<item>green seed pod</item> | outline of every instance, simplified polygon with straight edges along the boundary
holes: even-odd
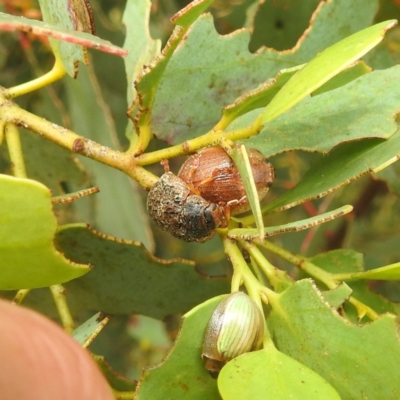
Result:
[[[208,324],[203,344],[202,354],[202,358],[206,360],[205,367],[213,378],[217,377],[219,372],[226,363],[236,357],[244,353],[253,351],[261,348],[264,332],[264,321],[260,310],[256,303],[247,295],[242,292],[236,292],[227,296],[216,308]]]

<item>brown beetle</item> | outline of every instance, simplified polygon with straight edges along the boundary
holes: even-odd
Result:
[[[231,158],[223,148],[219,147],[209,147],[201,150],[187,159],[179,171],[178,176],[187,183],[192,191],[212,203],[229,205],[231,215],[239,214],[250,209],[249,204],[241,177],[237,168]],[[247,150],[252,170],[260,201],[264,198],[275,177],[274,168],[257,149],[249,149]]]
[[[206,200],[200,196],[192,193],[188,185],[180,178],[170,172],[165,172],[150,190],[147,201],[147,207],[149,214],[160,228],[181,239],[188,242],[204,242],[212,238],[214,234],[214,230],[219,227],[227,227],[229,216],[226,211],[225,207],[216,204]]]

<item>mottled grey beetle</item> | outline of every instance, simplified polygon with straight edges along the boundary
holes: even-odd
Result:
[[[227,226],[229,217],[229,211],[226,207],[209,202],[199,195],[192,194],[188,185],[180,178],[170,172],[165,172],[153,186],[149,193],[147,201],[147,207],[149,214],[159,227],[176,237],[188,242],[204,242],[212,238],[216,228]]]

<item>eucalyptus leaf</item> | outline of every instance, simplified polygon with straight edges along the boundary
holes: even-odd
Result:
[[[320,224],[325,223],[342,216],[352,211],[354,207],[347,205],[332,211],[312,217],[307,219],[295,221],[295,222],[277,226],[265,227],[264,232],[265,236],[273,236],[273,235],[302,230],[311,228]],[[240,228],[230,229],[228,236],[233,239],[234,238],[238,238],[247,240],[256,239],[258,236],[258,229]]]
[[[90,272],[89,266],[75,263],[65,258],[53,245],[54,237],[57,227],[57,221],[52,209],[50,190],[38,182],[32,180],[0,175],[0,289],[4,290],[38,288],[66,282]]]
[[[86,47],[92,47],[104,51],[120,55],[127,55],[124,50],[91,34],[91,29],[85,27],[81,24],[73,21],[68,0],[39,0],[44,22],[30,19],[2,14],[0,19],[5,24],[9,24],[13,26],[13,30],[23,30],[49,36],[50,43],[55,54],[61,58],[65,69],[70,76],[76,76],[78,61],[87,64],[87,56]],[[84,8],[84,1],[82,5]]]
[[[190,400],[220,400],[217,388],[217,382],[208,374],[201,359],[203,339],[208,322],[217,305],[222,301],[223,295],[209,300],[204,303],[199,305],[184,315],[182,324],[175,344],[171,351],[160,365],[144,370],[140,379],[136,396],[136,400],[142,400],[163,398],[178,399],[184,398]]]
[[[130,115],[135,118],[135,126],[138,131],[142,130],[141,134],[144,134],[143,130],[147,130],[151,120],[151,116],[153,112],[153,106],[155,99],[155,92],[174,52],[185,36],[186,31],[190,26],[207,7],[211,4],[213,0],[196,0],[191,3],[172,18],[172,21],[177,25],[170,39],[155,63],[150,66],[145,67],[139,77],[135,85],[137,93],[140,99],[140,109],[133,108]]]
[[[387,30],[392,28],[397,24],[397,20],[389,20],[365,29],[346,38],[320,53],[293,76],[274,98],[266,109],[261,115],[259,120],[263,124],[270,121],[291,108],[297,103],[313,92],[340,72],[360,58],[379,43],[383,38]]]
[[[79,157],[82,163],[92,175],[92,185],[99,187],[100,193],[95,196],[95,227],[108,234],[127,239],[139,240],[149,249],[153,248],[153,239],[148,218],[141,195],[141,190],[137,183],[121,172],[86,157]],[[102,144],[116,149],[120,147],[115,126],[109,107],[101,92],[99,83],[92,68],[88,67],[81,70],[79,77],[75,80],[67,80],[66,85],[69,110],[73,128],[83,136]],[[82,218],[87,218],[85,214]]]
[[[96,363],[103,374],[112,388],[119,391],[123,392],[134,391],[136,387],[136,382],[125,377],[124,377],[113,369],[107,362],[103,356],[92,355]]]
[[[303,280],[297,282],[291,287],[271,301],[272,311],[267,321],[268,326],[278,349],[288,355],[303,363],[328,381],[337,391],[343,400],[352,399],[362,399],[367,392],[369,398],[396,400],[400,391],[400,381],[393,378],[393,372],[397,367],[397,363],[400,356],[400,345],[397,326],[396,317],[387,313],[371,323],[362,326],[349,323],[330,307],[310,280]]]
[[[112,314],[141,314],[155,318],[161,319],[170,314],[182,313],[203,301],[215,295],[229,291],[229,284],[224,278],[211,279],[198,273],[191,262],[182,259],[162,260],[153,256],[145,249],[141,243],[113,238],[97,232],[83,224],[63,226],[57,233],[56,245],[69,257],[76,262],[89,262],[93,267],[89,279],[80,279],[69,285],[65,285],[68,292],[70,308],[74,313],[85,310],[99,310]]]
[[[337,0],[322,3],[314,17],[311,25],[295,48],[289,51],[281,52],[268,48],[263,49],[255,54],[250,53],[248,49],[250,34],[246,28],[225,36],[217,35],[211,15],[203,15],[196,20],[185,35],[185,39],[172,55],[163,75],[159,80],[159,84],[156,92],[151,121],[152,131],[156,137],[169,143],[179,143],[203,134],[212,128],[221,119],[221,109],[234,102],[239,97],[258,87],[269,79],[274,78],[279,71],[306,63],[324,49],[371,24],[378,7],[378,1],[354,0],[350,2],[346,0]]]
[[[324,379],[315,372],[300,363],[294,359],[278,351],[274,347],[242,355],[234,359],[223,368],[218,379],[218,387],[222,397],[225,400],[234,400],[238,399],[249,400],[262,400],[270,398],[278,400],[284,400],[288,399],[299,400],[309,399],[340,400],[340,397],[333,387]]]
[[[88,347],[108,322],[110,317],[105,316],[99,312],[86,321],[78,327],[72,332],[72,337],[84,348]]]
[[[300,150],[326,153],[339,144],[365,138],[388,138],[394,134],[397,129],[395,118],[400,105],[400,96],[396,86],[400,76],[400,66],[381,71],[375,71],[364,75],[346,85],[314,97],[308,97],[293,108],[264,126],[259,135],[252,137],[248,140],[248,145],[256,147],[267,157],[276,154],[293,150]],[[228,128],[232,130],[245,126],[253,122],[260,110],[248,114],[237,120]]]
[[[244,145],[240,145],[233,147],[231,151],[228,151],[234,162],[239,171],[240,176],[243,182],[245,190],[255,221],[257,228],[257,233],[260,240],[263,241],[264,239],[264,225],[263,221],[258,193],[254,179],[250,162],[246,149]]]
[[[345,283],[341,283],[341,284],[336,287],[336,288],[326,291],[322,292],[323,297],[324,297],[331,307],[336,308],[342,306],[345,301],[348,300],[352,293],[352,289]]]
[[[268,212],[274,210],[284,210],[313,199],[322,197],[329,193],[370,172],[392,158],[400,154],[400,133],[398,130],[393,136],[386,140],[371,139],[362,141],[344,144],[335,148],[326,156],[321,156],[311,167],[296,186],[268,204],[263,208],[263,212]]]
[[[129,52],[128,56],[124,60],[128,86],[127,89],[127,101],[129,108],[136,96],[136,90],[134,87],[134,82],[142,70],[144,65],[150,64],[159,53],[161,49],[161,40],[152,40],[149,30],[149,23],[151,4],[150,0],[128,0],[124,10],[123,21],[126,28],[126,35],[123,47]]]
[[[325,253],[321,253],[310,259],[311,262],[324,270],[334,274],[356,273],[364,271],[364,255],[351,249],[337,249]],[[345,284],[351,288],[353,296],[367,305],[377,312],[381,314],[389,312],[395,314],[400,315],[400,304],[389,301],[382,296],[376,293],[369,287],[365,281],[349,281]],[[345,305],[346,315],[352,317],[354,322],[358,322],[358,317],[351,305],[347,303]],[[326,295],[330,291],[324,291],[323,296],[329,300]],[[334,291],[339,288],[335,288]]]

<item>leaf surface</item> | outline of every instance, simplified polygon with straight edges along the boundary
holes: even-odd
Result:
[[[288,355],[303,363],[326,379],[338,392],[343,400],[365,398],[366,392],[370,398],[397,399],[400,392],[400,381],[392,377],[400,355],[400,345],[397,328],[396,318],[389,314],[383,315],[373,322],[362,326],[351,324],[329,307],[310,280],[303,280],[297,282],[283,293],[271,304],[273,309],[267,321],[270,330],[278,349]]]
[[[356,142],[343,144],[335,148],[326,156],[321,156],[311,167],[296,186],[268,204],[262,210],[268,212],[274,210],[282,210],[287,209],[315,198],[319,198],[345,185],[363,175],[370,172],[374,169],[379,167],[391,158],[396,157],[400,154],[400,133],[398,130],[394,135],[387,140],[372,139]]]
[[[327,400],[340,400],[339,395],[328,382],[313,371],[292,358],[272,348],[249,353],[240,356],[234,359],[223,368],[218,379],[218,388],[224,400],[248,399],[257,400],[263,400],[267,398],[278,399],[286,399],[301,400],[315,398]]]
[[[185,315],[177,338],[173,348],[162,363],[149,369],[144,370],[140,379],[136,396],[137,400],[142,400],[162,398],[197,400],[221,400],[218,393],[216,380],[212,379],[206,370],[201,359],[203,340],[207,324],[214,310],[224,297],[220,296],[209,300],[193,309]]]
[[[229,290],[228,282],[224,279],[212,279],[198,274],[192,263],[179,259],[167,261],[158,259],[151,255],[140,243],[112,238],[95,231],[82,224],[63,226],[58,232],[56,238],[56,244],[68,257],[77,262],[87,262],[94,266],[88,279],[80,279],[69,285],[65,286],[70,297],[69,303],[72,310],[99,310],[112,314],[141,314],[155,318],[161,319],[168,315],[183,312],[211,297]]]
[[[53,245],[54,236],[57,228],[57,221],[52,211],[51,196],[50,192],[44,185],[32,180],[17,178],[0,174],[0,288],[4,290],[38,288],[66,282],[81,276],[90,271],[88,266],[68,261]]]

